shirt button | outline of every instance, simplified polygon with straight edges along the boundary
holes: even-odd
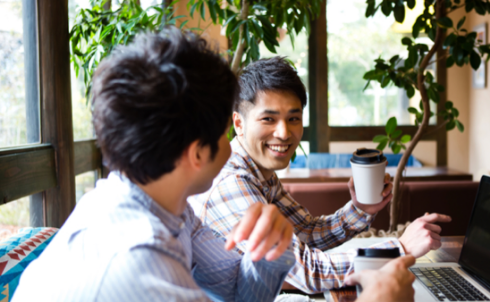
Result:
[[[185,225],[184,221],[183,223],[182,221],[179,226],[181,228],[179,229],[184,229]]]
[[[268,192],[269,190],[268,186],[267,188],[266,186],[264,189],[265,192]]]
[[[292,261],[290,260],[286,260],[286,264],[289,265],[293,264],[292,263]]]

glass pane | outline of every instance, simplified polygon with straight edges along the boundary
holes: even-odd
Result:
[[[5,147],[21,145],[29,143],[36,143],[40,141],[39,118],[38,72],[36,38],[36,14],[35,1],[23,1],[28,5],[24,8],[21,0],[6,0],[0,2],[0,148]]]
[[[284,56],[293,62],[303,83],[306,88],[308,97],[308,38],[306,32],[300,32],[300,35],[295,36],[294,45],[292,43],[284,28],[279,30],[280,36],[278,37],[280,46],[276,48],[277,54],[271,53],[262,42],[259,47],[261,58],[269,58],[275,56]],[[305,127],[309,126],[309,101],[303,111],[303,124]]]
[[[395,23],[393,16],[385,17],[380,11],[373,17],[365,18],[366,0],[351,0],[341,1],[327,0],[328,59],[329,63],[328,75],[329,115],[329,124],[333,126],[384,125],[389,117],[396,116],[399,124],[415,124],[414,117],[407,112],[408,106],[417,107],[421,97],[417,94],[409,100],[403,90],[393,86],[382,89],[379,84],[372,81],[370,85],[363,91],[366,82],[363,78],[363,74],[374,67],[374,60],[380,56],[384,59],[388,59],[397,54],[404,58],[408,56],[406,49],[400,42],[405,34],[395,32],[391,27]],[[418,42],[428,43],[429,39],[421,37]],[[435,124],[435,117],[430,121]]]
[[[75,178],[76,188],[76,200],[77,204],[78,202],[84,194],[94,189],[95,185],[95,181],[97,178],[97,172],[93,171],[90,171],[76,176]]]
[[[30,219],[29,210],[30,201],[29,197],[25,197],[20,199],[10,202],[6,204],[0,205],[0,242],[4,240],[17,233],[17,232],[21,228],[30,226],[29,219]]]
[[[94,137],[94,132],[91,119],[92,119],[91,106],[89,101],[86,97],[86,88],[84,84],[82,71],[79,73],[78,78],[71,63],[70,63],[71,75],[72,108],[73,120],[73,132],[74,140],[86,139]],[[90,0],[69,0],[69,26],[72,27],[75,19],[76,13],[80,8],[90,8]]]

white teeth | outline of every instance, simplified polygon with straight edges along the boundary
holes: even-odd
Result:
[[[289,148],[289,146],[280,146],[268,145],[268,146],[271,150],[283,153],[284,152],[288,150]]]

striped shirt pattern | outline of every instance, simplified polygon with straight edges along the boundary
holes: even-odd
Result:
[[[353,271],[353,259],[356,254],[356,250],[346,253],[327,253],[328,249],[338,246],[359,233],[366,230],[374,219],[374,215],[370,215],[355,207],[351,201],[332,215],[314,217],[284,190],[276,174],[272,176],[270,180],[265,180],[257,165],[235,138],[231,143],[232,149],[232,155],[214,182],[212,188],[203,194],[195,195],[188,198],[196,214],[203,222],[214,230],[218,236],[226,236],[242,217],[249,206],[255,203],[274,204],[291,223],[294,227],[293,243],[296,260],[296,264],[285,280],[305,292],[310,293],[322,292],[334,288],[342,287],[345,277]],[[379,248],[387,248],[398,247],[403,254],[403,249],[397,240],[388,240],[372,247]],[[246,251],[246,243],[242,242],[237,248]]]
[[[243,257],[236,251],[226,252],[223,239],[216,237],[209,228],[204,227],[188,205],[182,216],[177,217],[168,212],[154,201],[137,186],[119,174],[111,173],[107,180],[99,180],[95,189],[84,196],[64,225],[42,255],[30,264],[22,276],[12,301],[232,301],[273,301],[280,289],[282,283],[295,261],[294,253],[288,250],[276,261],[270,262],[263,260],[253,263],[248,252]]]

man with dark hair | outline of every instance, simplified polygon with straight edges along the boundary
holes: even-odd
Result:
[[[234,108],[233,119],[235,130],[237,135],[231,143],[233,154],[214,182],[212,188],[205,193],[193,196],[188,199],[196,214],[220,236],[226,236],[250,206],[258,203],[276,205],[280,211],[294,226],[293,242],[296,264],[286,278],[287,282],[308,293],[320,292],[344,285],[345,277],[353,271],[352,261],[356,253],[328,253],[327,250],[339,245],[368,228],[375,216],[392,198],[392,186],[388,173],[385,178],[386,187],[382,193],[383,199],[381,203],[374,205],[361,204],[357,201],[352,178],[348,184],[352,200],[331,216],[314,217],[285,191],[274,171],[286,168],[303,135],[302,113],[306,102],[306,91],[296,72],[287,61],[279,57],[257,61],[244,68],[239,80],[241,91]],[[419,258],[430,250],[439,248],[441,244],[439,234],[442,228],[432,223],[449,221],[450,217],[438,214],[431,214],[418,219],[409,226],[400,240],[390,240],[374,246],[380,248],[398,247],[403,252]],[[238,245],[242,252],[246,250],[245,242]]]
[[[206,191],[229,157],[231,150],[226,135],[238,86],[236,78],[218,53],[207,48],[205,41],[191,34],[184,35],[177,28],[167,28],[162,33],[141,35],[129,46],[121,47],[101,63],[93,78],[94,123],[98,141],[105,161],[112,171],[107,180],[99,180],[95,189],[84,196],[56,236],[40,257],[29,265],[22,276],[13,301],[210,301],[269,301],[275,298],[287,273],[295,261],[293,253],[288,250],[292,235],[292,227],[273,205],[259,205],[250,207],[227,241],[216,237],[210,229],[203,226],[186,201],[187,196]],[[236,243],[249,238],[250,246],[242,257],[234,248]]]

